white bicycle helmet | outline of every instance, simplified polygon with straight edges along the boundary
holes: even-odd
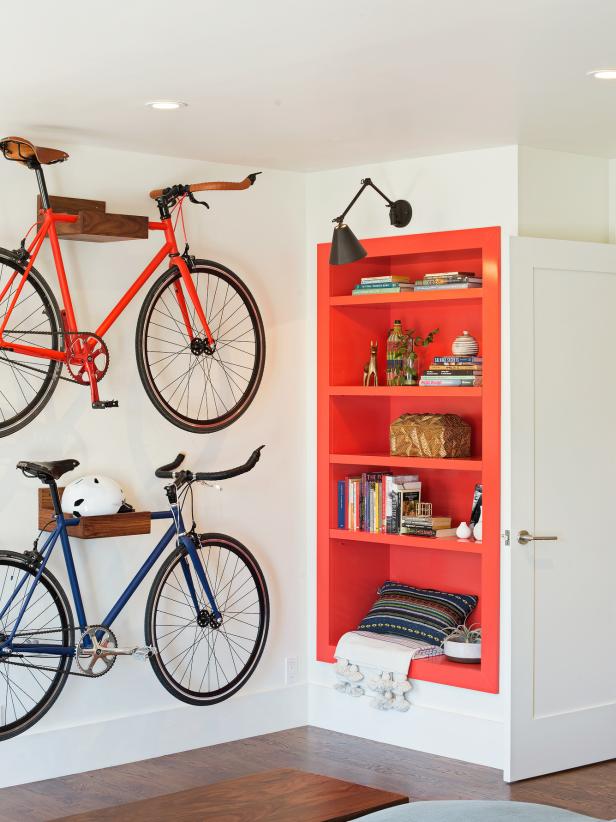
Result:
[[[87,475],[68,484],[62,494],[61,505],[63,512],[76,516],[98,516],[118,513],[124,502],[124,493],[119,484],[112,479],[101,475]]]

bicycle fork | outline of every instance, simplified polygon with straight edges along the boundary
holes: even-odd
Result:
[[[186,550],[202,588],[205,593],[211,609],[210,615],[199,604],[199,600],[189,564],[185,555],[181,558],[180,563],[195,611],[198,624],[205,628],[214,621],[219,624],[222,619],[222,615],[219,610],[196,547],[197,539],[193,534],[185,534],[179,537],[180,543]]]

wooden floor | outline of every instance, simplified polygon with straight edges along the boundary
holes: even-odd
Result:
[[[510,785],[503,783],[500,771],[310,727],[305,727],[131,764],[0,790],[0,822],[36,822],[164,794],[274,768],[291,767],[340,778],[387,790],[408,794],[412,800],[441,799],[506,799],[551,804],[602,819],[616,818],[616,760]]]

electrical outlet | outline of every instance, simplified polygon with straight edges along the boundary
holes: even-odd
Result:
[[[285,685],[291,685],[296,684],[298,677],[298,657],[285,657]]]

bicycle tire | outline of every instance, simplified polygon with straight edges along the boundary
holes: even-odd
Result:
[[[262,570],[251,552],[237,540],[224,534],[208,533],[199,536],[199,551],[214,595],[227,592],[224,603],[216,602],[222,614],[222,623],[219,628],[197,626],[195,618],[189,619],[189,614],[173,613],[164,609],[192,608],[176,598],[176,606],[166,604],[175,600],[170,595],[178,596],[176,587],[180,579],[177,575],[181,558],[187,556],[186,549],[176,549],[159,569],[151,588],[145,611],[145,630],[146,644],[156,649],[149,662],[163,687],[178,699],[189,704],[202,706],[215,704],[229,698],[241,688],[253,674],[262,656],[268,635],[270,614],[267,586]],[[230,611],[228,605],[233,608],[238,602],[237,597],[242,596],[244,600],[254,594],[250,586],[246,587],[247,579],[252,579],[258,607],[254,638],[250,638],[251,646],[243,645],[250,639],[242,635],[241,648],[248,656],[240,671],[237,671],[237,658],[233,663],[236,675],[221,685],[220,678],[224,662],[215,655],[217,640],[223,635],[221,649],[230,660],[239,654],[237,634],[228,632],[231,628],[248,632],[247,610]],[[242,583],[242,595],[224,583],[225,571],[221,567],[221,551],[217,555],[218,565],[216,573],[212,570],[214,563],[210,549],[219,547],[236,557],[235,570],[241,559],[245,566],[237,574],[247,568],[249,573]],[[173,642],[182,645],[186,636],[179,642],[180,632],[195,628],[195,637],[190,663],[187,656],[181,663],[190,672],[186,685],[183,681],[187,672],[179,679],[170,669],[176,657],[177,645],[171,649]],[[168,621],[175,618],[189,623],[183,627],[172,629],[172,640],[167,640]],[[202,588],[197,584],[199,600],[207,612],[209,607]],[[199,689],[191,688],[193,670],[196,678],[201,674]],[[196,649],[204,640],[203,652],[195,665]],[[207,656],[206,668],[200,669],[200,661]],[[204,549],[208,549],[209,564],[205,559]],[[207,674],[208,688],[202,691]],[[167,622],[160,622],[157,617],[158,613]],[[162,598],[165,608],[158,608]],[[215,675],[216,687],[211,687]],[[175,572],[172,583],[167,584]],[[200,627],[201,635],[196,639]]]
[[[39,682],[38,677],[31,671],[36,669],[18,667],[5,664],[0,657],[0,701],[4,707],[3,718],[4,725],[0,723],[0,742],[22,733],[39,721],[49,710],[58,698],[67,681],[72,663],[72,657],[62,655],[57,671],[53,677],[49,677],[49,672],[39,671],[40,680],[50,679],[50,684],[41,697],[29,711],[25,711],[21,718],[14,717],[13,721],[6,723],[12,710],[16,712],[15,703],[23,702],[27,698],[22,691],[24,686],[13,680],[13,685],[9,684],[9,677],[22,677],[22,681]],[[45,622],[49,617],[49,606],[56,605],[60,624],[56,633],[61,636],[61,645],[68,647],[75,646],[75,633],[73,616],[67,596],[58,581],[51,572],[45,569],[37,585],[43,587],[51,600],[45,614],[41,617]],[[37,573],[36,569],[27,565],[22,554],[3,550],[0,554],[0,610],[2,606],[2,598],[7,596],[7,585],[8,569],[13,568],[33,576]],[[28,609],[40,609],[45,606],[44,593],[39,597],[36,589]],[[33,655],[28,659],[39,659],[43,667],[49,667],[55,658],[48,654],[41,654],[37,657]],[[23,624],[27,626],[28,608],[21,619]],[[0,631],[9,627],[0,623]],[[37,634],[37,629],[33,628],[30,634]],[[48,632],[40,635],[48,638]],[[31,680],[25,675],[30,672]],[[20,623],[19,630],[24,626]]]
[[[6,370],[0,371],[0,437],[9,436],[27,425],[42,412],[56,389],[62,368],[61,362],[36,358],[15,354],[5,349],[0,349],[0,365],[4,365]],[[5,331],[4,338],[6,342],[16,339],[31,345],[38,345],[60,351],[64,350],[61,316],[57,301],[47,282],[37,270],[32,267],[15,310],[36,295],[41,304],[30,314],[31,304],[27,307],[25,319],[20,321],[33,326],[12,328],[12,333]],[[4,285],[4,267],[23,274],[24,267],[10,251],[0,248],[0,292]],[[12,288],[0,304],[0,323],[9,306],[12,293]],[[12,400],[21,394],[26,404],[19,410],[14,406]],[[9,324],[19,326],[20,318],[10,319]],[[11,415],[6,406],[11,406],[15,413]],[[31,399],[25,395],[33,391]],[[47,318],[41,320],[41,315]]]
[[[233,271],[218,263],[206,260],[196,260],[190,269],[208,321],[214,316],[212,331],[217,348],[209,354],[205,349],[205,339],[194,350],[187,338],[177,303],[171,291],[173,284],[182,276],[175,266],[160,276],[145,297],[138,319],[135,342],[137,364],[141,381],[150,400],[162,416],[181,429],[196,433],[210,433],[223,429],[238,419],[252,403],[259,387],[264,370],[266,346],[262,319],[254,297],[244,283]],[[196,394],[193,388],[193,406],[190,405],[190,384],[195,377]],[[236,357],[241,363],[223,359],[220,352],[226,350],[224,357]],[[208,280],[203,286],[197,278],[201,275]],[[225,335],[236,333],[240,336],[229,340]],[[182,411],[183,401],[187,407]]]

